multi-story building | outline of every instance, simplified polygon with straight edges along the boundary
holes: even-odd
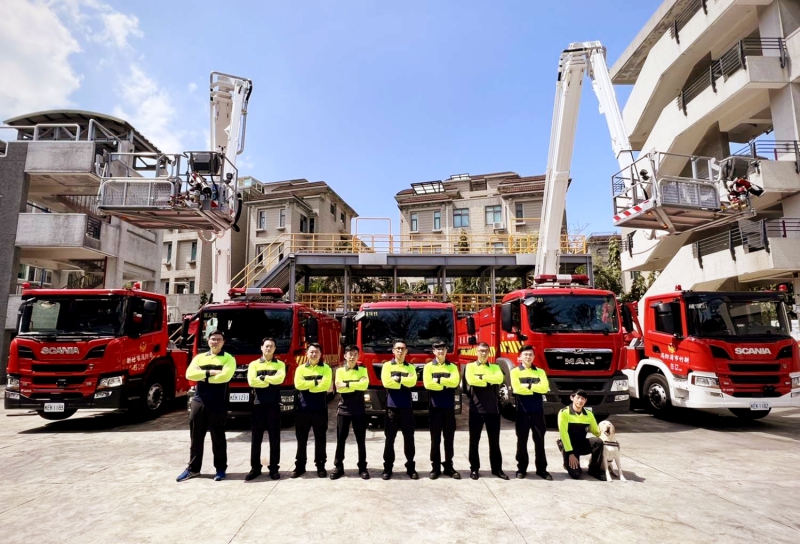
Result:
[[[0,294],[0,315],[6,318],[0,343],[0,365],[5,366],[8,344],[13,333],[20,299],[18,292],[23,281],[33,286],[118,288],[135,281],[141,282],[143,288],[153,290],[158,287],[161,261],[162,233],[139,228],[113,217],[104,217],[96,209],[96,199],[101,180],[98,166],[113,152],[160,152],[144,136],[124,120],[101,114],[71,110],[57,110],[19,116],[6,121],[0,136],[0,197],[4,210],[3,227],[0,231]]]
[[[621,242],[621,237],[619,233],[613,232],[602,232],[600,233],[592,233],[586,238],[587,250],[592,256],[593,263],[605,265],[608,264],[609,254],[609,247],[612,241]]]
[[[751,197],[755,215],[740,215],[730,222],[706,229],[702,210],[692,215],[676,208],[672,217],[676,225],[687,217],[695,223],[668,234],[669,228],[629,230],[623,218],[623,269],[662,271],[649,292],[662,292],[680,284],[684,289],[735,290],[786,281],[793,282],[795,295],[800,297],[800,128],[800,3],[794,0],[665,0],[611,69],[614,83],[633,86],[622,114],[634,150],[676,154],[664,156],[657,180],[672,178],[670,187],[692,187],[692,179],[714,178],[686,156],[711,156],[723,165],[723,172],[764,188],[764,195]],[[621,183],[614,190],[625,190]]]
[[[181,229],[165,230],[162,244],[160,292],[167,294],[169,320],[178,322],[182,315],[196,311],[211,293],[212,279],[212,243],[201,238],[196,231]]]

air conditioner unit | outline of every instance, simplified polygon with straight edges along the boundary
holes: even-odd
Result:
[[[495,231],[499,231],[507,229],[504,222],[494,222],[493,224],[493,228]]]

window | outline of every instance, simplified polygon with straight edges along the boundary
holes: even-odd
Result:
[[[314,233],[315,231],[315,218],[311,217],[309,221],[309,231],[310,233]]]
[[[336,204],[332,202],[330,205],[330,212],[335,218],[336,214]]]
[[[190,280],[189,283],[189,292],[190,294],[194,294],[195,292],[195,280]]]
[[[418,230],[418,215],[417,213],[414,213],[410,214],[410,231],[413,232],[417,232]]]
[[[45,284],[51,284],[52,282],[52,271],[48,270],[43,270],[44,275],[43,282]]]
[[[193,241],[191,244],[190,259],[192,261],[196,261],[197,253],[197,241]]]
[[[136,328],[140,334],[145,334],[160,331],[162,314],[160,310],[160,305],[157,301],[139,298],[134,298],[131,300],[132,316],[132,327]]]
[[[515,206],[515,215],[516,219],[520,220],[524,219],[524,210],[523,203],[516,203]]]
[[[465,208],[461,209],[454,209],[453,214],[453,228],[469,228],[469,209]]]
[[[285,227],[285,209],[281,207],[279,215],[279,225],[280,229]]]
[[[166,280],[164,290],[164,294],[170,294],[169,292],[170,286],[170,282]]]
[[[27,272],[27,281],[35,281],[37,269],[34,267],[29,266]]]
[[[441,230],[441,211],[434,211],[433,218],[433,229],[436,230]]]
[[[172,258],[172,243],[166,243],[164,244],[165,250],[165,260],[167,263],[171,262]]]
[[[494,223],[498,223],[502,222],[502,205],[496,205],[494,206],[489,206],[485,207],[485,219],[486,225],[491,225]]]
[[[682,334],[682,329],[681,310],[680,303],[663,303],[655,305],[653,309],[655,312],[655,322],[657,331],[669,334]],[[675,325],[678,325],[678,330],[676,330]]]
[[[257,223],[257,230],[266,230],[266,210],[259,210],[258,212]]]
[[[343,225],[345,224],[346,217],[344,212],[343,211],[340,215],[340,220]]]
[[[308,219],[305,215],[300,215],[300,225],[299,229],[301,233],[307,233],[308,231]]]
[[[492,245],[492,253],[498,254],[502,254],[505,253],[505,246],[504,242],[493,242]]]
[[[25,267],[27,266],[23,264],[19,264],[18,272],[18,276],[16,276],[20,279],[25,279],[26,271]]]
[[[264,252],[267,247],[267,244],[259,244],[255,246],[256,258],[256,260],[257,264],[262,265],[264,260],[265,255]]]

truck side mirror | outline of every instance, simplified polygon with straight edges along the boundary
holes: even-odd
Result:
[[[514,325],[513,321],[512,308],[510,304],[501,304],[501,329],[505,332],[514,332],[513,329]]]
[[[469,345],[473,346],[477,345],[477,340],[476,336],[472,335],[471,334],[468,338],[468,341]]]
[[[466,321],[467,331],[469,335],[474,336],[476,333],[476,327],[474,317],[471,315],[466,318]]]
[[[316,318],[310,317],[307,322],[306,327],[306,339],[308,343],[317,343],[319,338],[318,329],[318,322]]]
[[[352,316],[346,315],[342,317],[341,324],[341,329],[340,344],[345,345],[353,343],[351,339],[354,335],[354,321]]]
[[[623,304],[621,307],[621,313],[623,325],[627,332],[633,332],[634,329],[633,320],[630,307]]]
[[[25,301],[20,307],[18,311],[17,325],[16,328],[18,333],[23,331],[20,331],[20,327],[23,322],[30,324],[31,317],[33,308],[33,301]],[[27,327],[30,329],[30,326]]]
[[[156,301],[150,300],[144,300],[143,303],[143,313],[155,313],[158,309],[158,304]]]

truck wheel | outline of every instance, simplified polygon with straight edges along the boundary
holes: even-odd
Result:
[[[767,416],[771,411],[771,409],[765,410],[753,410],[738,408],[731,408],[730,411],[737,417],[744,420],[749,420],[749,421],[761,419]]]
[[[45,412],[42,410],[37,411],[38,415],[44,419],[54,421],[67,419],[76,413],[78,409],[69,409],[62,412]]]
[[[169,401],[171,389],[169,383],[171,378],[167,372],[161,371],[156,371],[149,376],[144,387],[137,412],[145,418],[153,418],[163,413]]]
[[[652,374],[646,378],[644,385],[644,397],[646,405],[649,411],[656,415],[664,415],[671,407],[671,402],[668,383],[665,377],[660,374]]]

